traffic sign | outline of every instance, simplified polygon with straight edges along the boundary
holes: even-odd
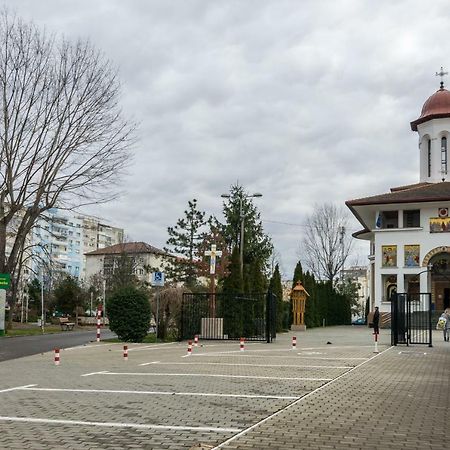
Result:
[[[0,274],[0,289],[9,289],[10,285],[10,274]]]
[[[152,275],[152,280],[151,282],[152,286],[164,286],[164,273],[162,272],[153,272]]]

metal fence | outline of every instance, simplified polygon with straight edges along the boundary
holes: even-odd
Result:
[[[420,293],[414,294],[398,293],[391,300],[391,345],[406,344],[406,345],[415,344],[426,344],[432,347],[432,318],[431,297],[431,293]]]
[[[221,293],[217,294],[203,293],[183,293],[181,316],[180,339],[192,339],[196,334],[201,339],[238,339],[242,337],[250,341],[262,341],[271,342],[276,336],[276,297],[270,293],[244,294],[233,295]]]

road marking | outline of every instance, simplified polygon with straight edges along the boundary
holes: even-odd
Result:
[[[188,396],[211,397],[238,398],[264,399],[293,400],[298,398],[298,396],[259,395],[245,394],[231,394],[209,393],[182,392],[154,391],[143,391],[121,390],[97,389],[80,389],[58,388],[47,388],[29,387],[25,386],[22,389],[18,388],[15,389],[27,391],[65,392],[88,393],[109,393],[120,394],[155,395],[169,395]],[[38,386],[36,385],[28,385],[31,386]]]
[[[227,378],[254,379],[277,380],[305,381],[330,381],[330,378],[322,378],[300,377],[278,377],[258,376],[236,375],[212,374],[186,373],[187,374],[179,373],[159,373],[137,372],[114,372],[104,371],[102,372],[96,372],[84,376],[93,375],[102,375],[125,376],[169,376],[192,377],[204,377]]]
[[[83,374],[80,376],[85,377],[94,375],[101,374],[106,372],[108,371],[102,371],[98,372],[94,372],[92,373]]]
[[[333,379],[328,382],[305,395],[292,402],[292,403],[270,415],[251,426],[243,430],[220,444],[211,450],[217,450],[223,448],[231,442],[242,436],[260,425],[277,416],[283,412],[289,409],[318,392],[324,389],[328,386],[340,379],[346,376],[363,365],[382,355],[385,352],[389,350],[394,347],[389,347],[389,348],[364,361],[343,374]]]
[[[339,366],[317,365],[288,365],[282,364],[278,365],[274,364],[244,364],[222,363],[213,363],[209,362],[203,363],[175,362],[168,362],[154,361],[152,362],[139,364],[139,366],[145,366],[154,364],[169,365],[193,365],[197,366],[201,363],[201,366],[211,365],[222,366],[229,366],[236,367],[240,366],[247,367],[260,367],[267,368],[265,367],[286,368],[290,367],[295,368],[303,368],[326,369],[350,369],[355,366]]]
[[[170,342],[168,343],[158,344],[158,346],[153,345],[149,345],[140,347],[141,346],[130,348],[129,351],[134,351],[151,350],[155,350],[167,347],[167,346],[172,345],[172,346],[178,343],[175,342]]]
[[[295,359],[302,359],[325,360],[367,360],[367,357],[320,357],[298,356],[302,354],[298,353],[295,355]],[[276,355],[267,356],[265,355],[256,355],[242,354],[243,352],[238,351],[236,355],[232,355],[247,358],[286,358],[286,356]],[[223,354],[218,352],[210,353],[199,354],[193,353],[192,356],[195,357],[209,357],[220,356]]]
[[[37,386],[37,384],[31,384],[29,385],[25,385],[11,388],[0,390],[0,393],[10,392],[12,391],[19,390],[30,387]]]
[[[116,428],[152,429],[167,430],[195,431],[214,432],[222,432],[226,433],[233,432],[240,432],[240,429],[232,428],[202,427],[176,426],[169,426],[145,424],[122,423],[108,422],[99,422],[87,421],[52,419],[35,418],[25,417],[14,417],[0,416],[0,421],[20,422],[31,423],[54,424],[72,425],[93,426]]]

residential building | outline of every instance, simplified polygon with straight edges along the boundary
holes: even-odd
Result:
[[[170,263],[170,261],[173,257],[164,251],[144,242],[127,242],[95,250],[86,254],[86,277],[87,283],[95,275],[99,275],[103,277],[113,274],[119,263],[119,259],[125,255],[132,260],[132,273],[141,281],[150,283],[152,272],[157,271],[163,271]]]
[[[358,312],[357,317],[364,317],[365,309],[367,300],[370,296],[370,280],[369,271],[367,266],[353,266],[342,270],[341,274],[344,280],[349,279],[357,285],[358,300],[357,298],[358,306]]]

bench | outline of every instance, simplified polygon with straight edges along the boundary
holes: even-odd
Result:
[[[59,320],[62,332],[63,331],[69,331],[74,329],[75,323],[71,322],[70,323],[68,318],[61,317]]]

